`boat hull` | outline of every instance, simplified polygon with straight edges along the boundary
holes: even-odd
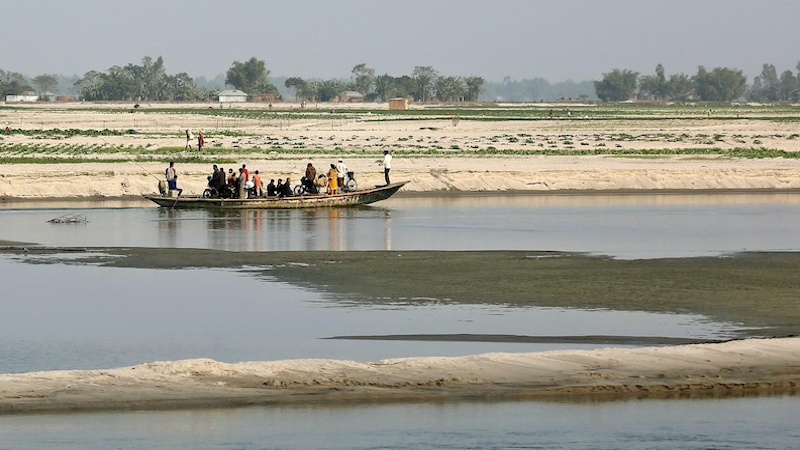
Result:
[[[369,204],[389,198],[408,182],[401,182],[366,190],[330,195],[309,195],[278,198],[277,197],[244,199],[209,199],[195,196],[175,197],[169,197],[158,195],[145,195],[144,197],[163,207],[169,208],[192,209],[287,209],[333,207],[344,207]]]

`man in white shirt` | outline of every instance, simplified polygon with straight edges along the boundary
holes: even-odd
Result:
[[[343,158],[339,158],[336,167],[338,175],[338,186],[339,192],[344,192],[344,178],[347,171],[347,167],[343,162]]]
[[[174,164],[174,162],[170,162],[168,167],[165,172],[165,177],[167,181],[168,185],[168,189],[171,191],[177,191],[179,198],[182,193],[182,189],[177,187],[177,180],[178,176]]]
[[[392,155],[390,155],[388,150],[384,150],[384,158],[383,162],[384,170],[386,185],[390,185],[390,179],[389,172],[390,174]]]

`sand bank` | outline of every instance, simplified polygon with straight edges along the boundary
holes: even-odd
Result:
[[[624,190],[643,191],[685,190],[689,191],[770,189],[781,190],[800,188],[800,160],[768,159],[696,159],[688,158],[630,159],[605,156],[522,156],[518,157],[465,157],[395,158],[392,181],[409,180],[404,192],[502,192],[509,191],[554,192],[586,191],[609,192]],[[26,164],[0,165],[0,198],[69,198],[137,196],[157,191],[157,178],[161,177],[166,165],[158,163],[137,164],[133,163],[77,163],[73,164]],[[267,180],[290,177],[296,184],[310,159],[282,158],[273,160],[243,160],[251,171],[260,170]],[[179,184],[187,194],[200,194],[206,188],[206,178],[211,171],[211,164],[178,164]],[[361,187],[369,187],[383,183],[383,173],[375,158],[348,158],[347,165],[355,171]],[[316,156],[311,162],[320,169],[335,159]]]
[[[611,348],[589,351],[554,351],[531,353],[494,353],[462,357],[435,357],[395,359],[366,363],[337,360],[294,360],[227,364],[207,359],[161,362],[107,370],[73,370],[0,375],[0,413],[123,409],[188,408],[260,404],[477,398],[511,398],[544,396],[556,394],[631,393],[750,390],[783,388],[792,389],[800,386],[800,338],[733,341],[724,343],[630,349]]]

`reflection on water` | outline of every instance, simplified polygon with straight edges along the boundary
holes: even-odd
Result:
[[[91,222],[83,225],[53,225],[45,222],[64,211],[44,208],[46,203],[34,209],[0,208],[0,239],[68,246],[152,246],[210,248],[233,251],[326,250],[540,250],[592,252],[628,257],[693,256],[740,251],[800,250],[800,194],[742,194],[736,195],[523,196],[400,197],[372,206],[336,209],[237,211],[173,210],[150,207],[119,209],[112,208],[76,209],[69,212],[86,215]]]
[[[375,405],[263,407],[222,410],[18,416],[0,417],[0,449],[61,450],[105,450],[110,448],[126,450],[263,449],[451,449],[608,449],[651,450],[722,449],[735,450],[796,448],[800,435],[797,425],[800,404],[794,396],[689,400],[637,400],[581,403],[541,402],[467,402]]]

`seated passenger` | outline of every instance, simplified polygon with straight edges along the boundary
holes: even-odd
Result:
[[[267,186],[267,195],[268,197],[272,197],[276,196],[276,191],[275,180],[273,179],[272,178]]]
[[[285,197],[292,196],[293,192],[291,184],[291,180],[288,176],[286,180],[286,181],[283,185],[283,196]]]
[[[276,194],[278,197],[282,197],[283,195],[283,181],[282,179],[278,179],[278,182],[276,188]]]

